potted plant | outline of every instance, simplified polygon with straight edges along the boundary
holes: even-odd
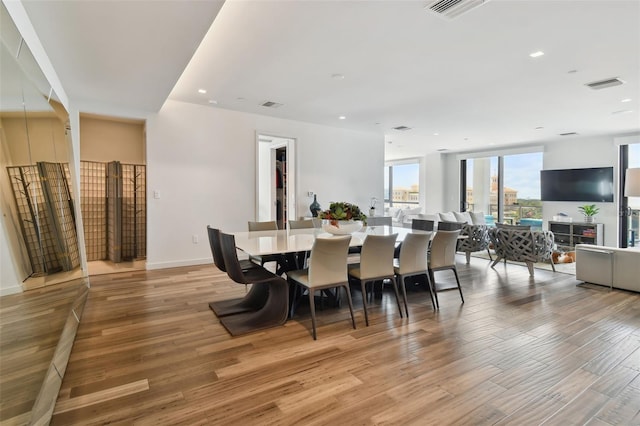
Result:
[[[586,224],[587,223],[593,223],[594,217],[599,211],[599,208],[594,204],[590,204],[592,205],[586,205],[578,207],[578,210],[584,215]]]
[[[376,211],[376,207],[377,201],[378,201],[376,197],[372,197],[370,202],[369,215],[370,216],[375,216]]]
[[[318,214],[319,218],[323,219],[323,229],[329,233],[338,234],[347,234],[357,231],[362,228],[363,223],[366,219],[366,215],[363,214],[357,205],[345,202],[332,202],[330,205],[328,210],[323,211]]]

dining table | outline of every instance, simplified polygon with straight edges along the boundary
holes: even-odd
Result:
[[[236,248],[248,256],[282,255],[283,268],[284,272],[303,268],[307,254],[311,252],[315,238],[333,238],[337,236],[327,232],[321,228],[304,228],[302,229],[295,229],[260,231],[250,231],[232,232],[235,238]],[[365,226],[359,231],[351,233],[350,247],[361,247],[368,235],[386,235],[397,234],[397,243],[401,243],[409,233],[430,233],[430,231],[418,230],[409,228],[388,226]],[[292,303],[295,299],[295,289],[290,287],[289,300],[285,305],[289,311],[287,316],[291,318],[294,307]],[[282,317],[282,313],[266,306],[259,311],[266,312],[270,315]],[[264,320],[264,315],[258,315]],[[255,324],[257,329],[260,324]]]
[[[331,238],[336,236],[325,231],[321,228],[306,228],[302,229],[261,231],[253,231],[233,232],[238,249],[250,256],[259,256],[271,254],[290,254],[301,253],[310,251],[316,238]],[[426,233],[430,231],[416,230],[400,227],[385,226],[364,227],[360,230],[351,234],[350,247],[358,247],[362,246],[367,235],[385,235],[398,234],[397,241],[400,244],[408,233]]]

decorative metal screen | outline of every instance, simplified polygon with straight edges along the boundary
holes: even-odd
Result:
[[[81,183],[82,207],[88,260],[110,260],[114,262],[146,258],[146,165],[124,164],[117,161],[105,163],[81,161]]]
[[[70,188],[67,179],[68,173],[65,169],[68,165],[59,163],[39,162],[37,164],[43,186],[50,228],[57,235],[54,239],[57,249],[57,257],[64,271],[72,270],[80,265],[73,205]]]
[[[122,241],[122,177],[121,164],[118,162],[111,162],[107,164],[107,245],[108,259],[117,263],[122,261],[122,253],[121,249]]]
[[[34,166],[15,166],[7,167],[12,186],[14,198],[20,221],[20,225],[32,268],[33,275],[44,275],[64,270],[70,270],[80,265],[72,203],[68,180],[69,172],[67,164],[53,163],[39,163]]]
[[[122,164],[122,214],[121,218],[122,232],[122,255],[123,259],[131,260],[146,257],[146,168],[144,165],[126,164]]]
[[[106,182],[106,163],[97,162],[81,161],[80,165],[81,177],[80,190],[81,188],[81,207],[87,256],[87,261],[102,260],[107,258],[107,239]]]

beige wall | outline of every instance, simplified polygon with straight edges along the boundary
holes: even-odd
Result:
[[[145,164],[145,148],[144,123],[140,122],[122,121],[82,115],[80,119],[80,159],[86,161],[97,161],[102,162],[117,161],[134,164]]]
[[[3,141],[6,141],[9,156],[7,164],[19,166],[31,164],[41,161],[65,163],[69,161],[69,150],[63,124],[57,117],[53,115],[49,117],[27,116],[26,127],[24,116],[18,117],[1,117],[0,126],[4,134]]]

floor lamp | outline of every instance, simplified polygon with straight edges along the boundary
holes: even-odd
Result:
[[[624,195],[627,197],[640,197],[640,168],[628,168],[626,171]],[[635,245],[635,234],[633,230],[631,230],[631,245]]]

